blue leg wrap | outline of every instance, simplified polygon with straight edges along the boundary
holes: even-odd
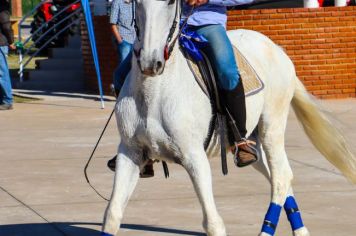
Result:
[[[101,232],[100,236],[113,236],[113,235],[103,232]]]
[[[286,213],[291,225],[293,231],[294,231],[303,227],[304,227],[303,220],[302,222],[301,214],[298,208],[298,206],[293,196],[289,196],[286,200],[284,207]]]
[[[265,217],[263,225],[261,231],[262,232],[272,235],[274,235],[275,231],[277,227],[278,222],[282,207],[274,203],[271,203]]]

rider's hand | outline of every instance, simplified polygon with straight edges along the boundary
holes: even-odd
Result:
[[[189,5],[194,6],[198,6],[208,3],[208,0],[186,0],[186,3]]]

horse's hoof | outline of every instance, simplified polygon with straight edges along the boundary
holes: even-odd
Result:
[[[310,234],[307,228],[305,227],[303,227],[299,229],[294,231],[293,234],[295,236],[310,236]]]
[[[205,220],[203,222],[203,226],[206,231],[207,235],[208,236],[227,236],[226,231],[226,229],[223,221],[221,217],[219,217],[213,221],[210,221],[210,224],[207,224]]]
[[[208,230],[207,231],[207,235],[210,236],[227,236],[226,231],[224,226],[222,227],[216,228]]]
[[[271,235],[264,232],[262,232],[257,236],[271,236]]]
[[[208,231],[207,236],[227,236],[226,232],[224,231],[220,232],[209,233]]]

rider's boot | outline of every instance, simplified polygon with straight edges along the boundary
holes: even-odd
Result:
[[[232,144],[232,151],[234,154],[235,160],[235,164],[239,167],[243,167],[253,163],[258,160],[258,152],[256,148],[256,137],[253,135],[247,138],[246,137],[247,130],[246,129],[246,108],[244,88],[241,80],[236,87],[236,88],[230,91],[226,90],[223,91],[223,95],[224,101],[231,118],[233,119],[230,124],[233,132],[232,136],[233,136],[235,140],[230,140],[230,144]],[[234,130],[237,131],[239,132],[234,132]],[[236,128],[232,127],[235,126]]]

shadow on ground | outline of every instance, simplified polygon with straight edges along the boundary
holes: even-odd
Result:
[[[22,89],[20,93],[17,95],[25,97],[28,96],[28,97],[45,96],[61,97],[70,98],[79,98],[92,100],[99,101],[100,99],[99,95],[91,92],[85,91],[74,91],[70,92],[66,91],[42,91],[36,90]],[[104,101],[112,101],[110,102],[116,101],[115,97],[111,95],[110,97],[106,97],[105,96]],[[15,94],[17,94],[16,92],[15,90]]]
[[[90,228],[100,226],[102,225],[98,223],[76,222],[54,222],[52,223],[21,224],[7,225],[0,225],[0,235],[3,236],[55,236],[59,235],[66,236],[100,236],[100,231]],[[137,236],[142,232],[152,232],[152,235],[158,234],[167,235],[175,235],[198,236],[202,236],[206,235],[205,233],[178,229],[166,228],[146,225],[128,224],[123,224],[120,229],[124,230],[137,231]]]

